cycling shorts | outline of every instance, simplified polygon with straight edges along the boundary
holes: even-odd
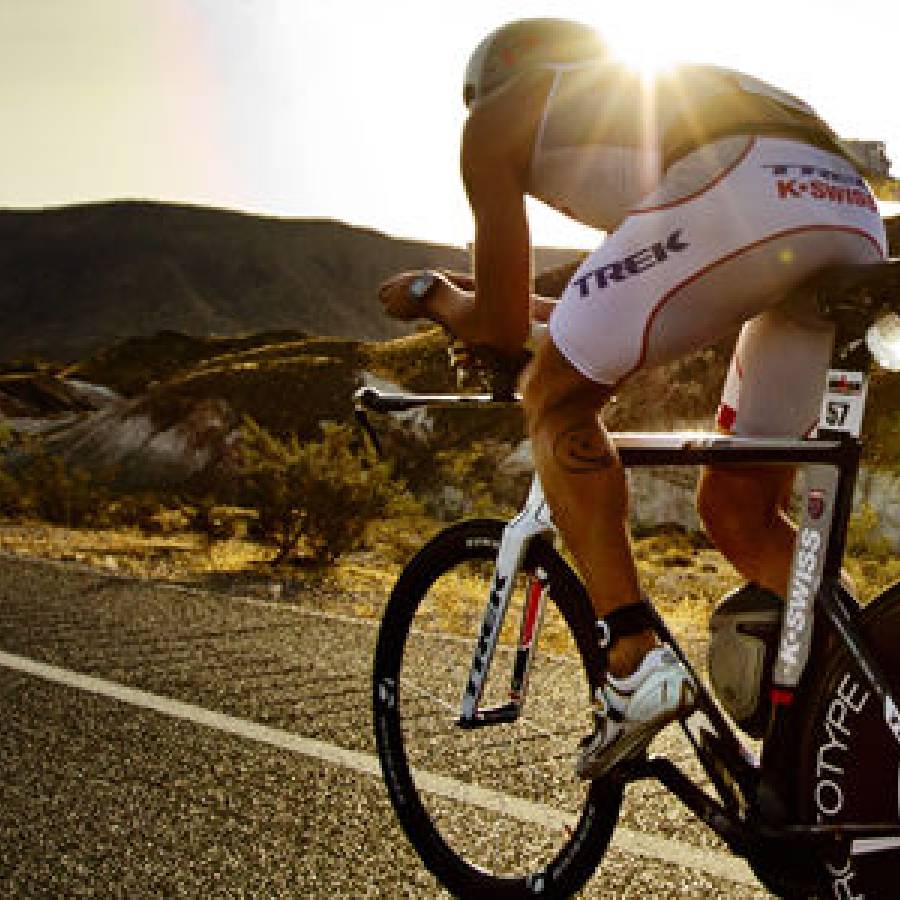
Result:
[[[554,343],[571,364],[592,381],[616,387],[641,368],[663,364],[740,331],[724,389],[717,425],[728,432],[745,435],[798,436],[808,433],[817,421],[833,339],[833,328],[817,316],[812,297],[802,291],[803,282],[825,266],[841,263],[873,263],[887,256],[884,225],[869,188],[846,159],[792,139],[740,136],[728,138],[694,151],[669,169],[658,186],[578,268],[550,319],[549,328]]]

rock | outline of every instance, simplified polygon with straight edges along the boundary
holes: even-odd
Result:
[[[107,387],[76,379],[67,378],[62,381],[70,390],[76,399],[94,409],[101,409],[121,400],[121,395]]]
[[[112,471],[117,482],[135,488],[154,488],[182,483],[201,472],[228,452],[234,437],[234,417],[227,403],[221,400],[203,399],[188,405],[175,422],[162,428],[141,401],[126,401],[114,403],[57,432],[48,440],[50,447],[74,465],[94,471]]]

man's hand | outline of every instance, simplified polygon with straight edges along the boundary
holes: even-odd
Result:
[[[418,272],[406,272],[395,275],[383,282],[378,291],[378,296],[386,314],[391,318],[406,321],[429,317],[423,303],[410,295],[409,290],[410,283],[421,273]]]
[[[400,320],[430,319],[449,332],[472,342],[471,328],[466,328],[474,307],[474,295],[455,283],[453,274],[428,269],[436,275],[436,280],[424,298],[419,300],[410,294],[410,285],[422,272],[407,272],[396,275],[384,282],[379,289],[379,298],[387,315]],[[462,276],[462,282],[471,281],[471,276]]]

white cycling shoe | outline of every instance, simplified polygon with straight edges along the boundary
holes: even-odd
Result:
[[[635,673],[623,679],[617,679],[607,674],[603,685],[597,690],[595,714],[596,723],[594,733],[583,739],[575,772],[581,779],[593,779],[603,776],[616,764],[642,753],[656,734],[671,722],[689,715],[695,709],[696,687],[690,675],[668,646],[661,646],[649,651]]]

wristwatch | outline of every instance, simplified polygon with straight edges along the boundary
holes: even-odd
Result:
[[[432,291],[437,283],[442,280],[441,276],[436,272],[432,270],[423,270],[408,284],[408,294],[411,299],[422,303]]]

